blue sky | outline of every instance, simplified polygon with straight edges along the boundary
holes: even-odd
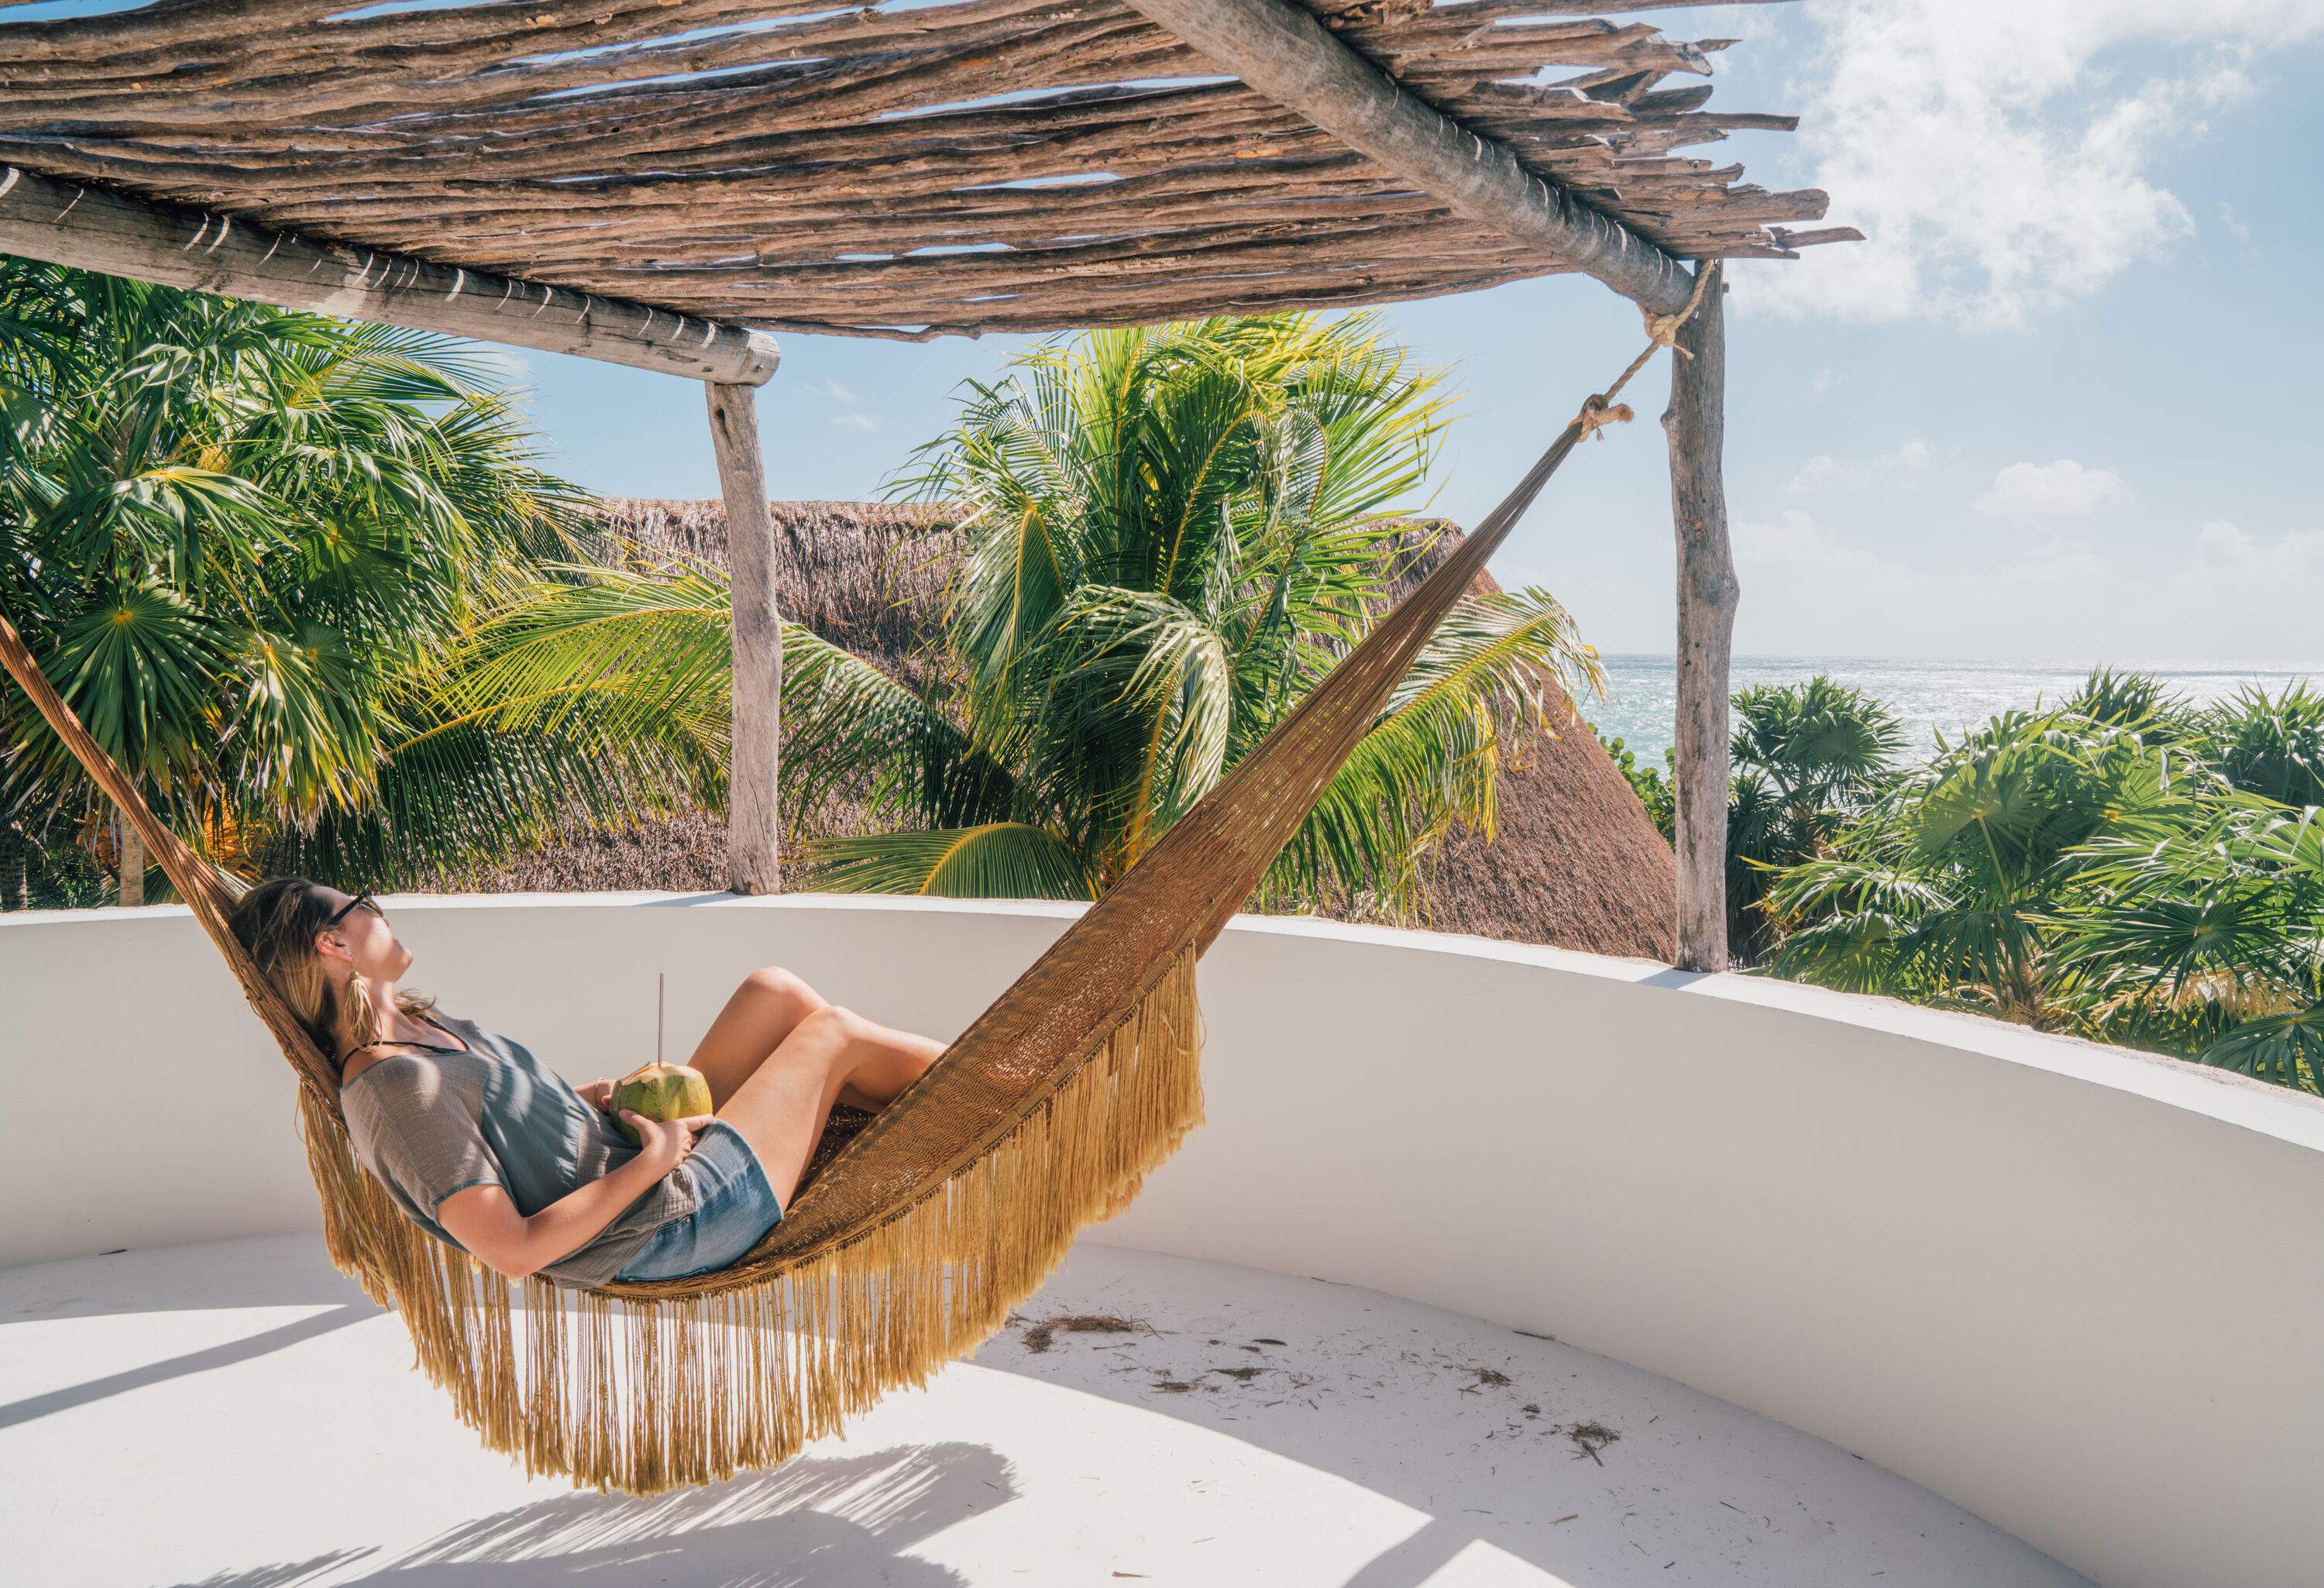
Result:
[[[2313,150],[2324,143],[2324,3],[2292,0],[1812,0],[1666,11],[1650,17],[1675,35],[1742,41],[1717,60],[1715,106],[1803,113],[1799,134],[1744,134],[1701,150],[1769,186],[1826,186],[1834,221],[1860,225],[1875,240],[1737,268],[1731,299],[1728,484],[1743,596],[1737,645],[1743,653],[2310,660],[2324,657],[2324,455],[2316,375],[2324,365],[2324,221],[2314,206]],[[1457,374],[1462,411],[1433,480],[1434,510],[1467,522],[1481,516],[1583,395],[1612,376],[1640,342],[1637,312],[1596,282],[1567,276],[1380,311],[1393,335]],[[1606,651],[1668,651],[1673,569],[1658,366],[1632,388],[1641,419],[1578,457],[1493,562],[1502,582],[1548,586]],[[958,382],[1000,369],[1010,338],[913,345],[792,336],[761,404],[770,489],[784,497],[866,497],[950,415]],[[518,354],[553,466],[603,494],[703,497],[717,494],[698,387],[558,355]]]
[[[1744,593],[1737,639],[1743,652],[2309,660],[2324,654],[2324,469],[2315,373],[2324,365],[2323,242],[2308,154],[2324,142],[2324,106],[2305,88],[2324,63],[2324,5],[2224,0],[2204,9],[2152,0],[1869,0],[1670,11],[1661,23],[1689,37],[1741,36],[1719,60],[1715,105],[1805,113],[1800,134],[1742,134],[1710,152],[1769,185],[1827,185],[1834,219],[1861,224],[1877,240],[1740,268],[1731,302],[1728,483]],[[1468,522],[1480,517],[1582,395],[1609,378],[1638,344],[1636,312],[1594,282],[1555,278],[1381,311],[1402,341],[1458,371],[1463,412],[1435,474],[1436,509]],[[1667,651],[1673,574],[1658,368],[1641,379],[1642,419],[1579,457],[1494,560],[1497,577],[1555,591],[1605,650]],[[1007,339],[904,346],[792,336],[761,404],[771,488],[787,496],[872,495],[913,445],[944,428],[958,381],[1001,366]],[[526,359],[558,467],[605,493],[706,496],[716,489],[696,392],[679,383],[544,355]]]

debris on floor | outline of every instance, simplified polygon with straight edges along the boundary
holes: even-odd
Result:
[[[1567,1437],[1577,1446],[1577,1460],[1585,1455],[1600,1465],[1605,1465],[1598,1452],[1621,1438],[1618,1432],[1593,1420],[1590,1422],[1575,1424],[1567,1430]]]
[[[1029,1325],[1022,1336],[1022,1343],[1028,1351],[1036,1353],[1045,1353],[1054,1346],[1056,1335],[1060,1333],[1127,1334],[1136,1332],[1157,1333],[1148,1323],[1113,1315],[1074,1314],[1056,1316]]]

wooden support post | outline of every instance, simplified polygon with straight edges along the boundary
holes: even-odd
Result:
[[[781,673],[781,638],[774,576],[774,536],[752,385],[706,383],[710,425],[726,515],[733,621],[729,887],[737,893],[756,894],[779,891],[777,793],[779,709]]]
[[[1719,972],[1729,965],[1726,881],[1729,751],[1730,642],[1738,592],[1730,550],[1722,472],[1725,355],[1722,281],[1715,277],[1699,309],[1682,328],[1672,363],[1672,394],[1663,421],[1668,441],[1677,560],[1676,800],[1676,963],[1681,969]],[[1719,271],[1715,261],[1699,268]]]
[[[123,907],[136,907],[144,904],[144,876],[148,863],[143,845],[134,825],[116,816],[115,825],[117,845],[118,904]]]

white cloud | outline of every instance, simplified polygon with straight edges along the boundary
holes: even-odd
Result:
[[[2324,528],[2286,531],[2267,541],[2223,519],[2203,522],[2194,540],[2191,572],[2225,588],[2255,594],[2264,585],[2277,601],[2298,601],[2310,615],[2324,601]]]
[[[1860,654],[1884,654],[1893,651],[1901,614],[1917,611],[1916,586],[1925,580],[1905,563],[1870,549],[1847,531],[1836,532],[1806,512],[1794,507],[1764,518],[1738,518],[1731,530],[1740,597],[1738,648],[1745,651],[1795,653],[1810,635],[1815,648]]]
[[[2024,461],[2006,466],[1997,474],[1992,486],[1977,503],[1978,511],[1988,516],[2028,520],[2086,517],[2103,507],[2127,504],[2133,496],[2118,475],[2109,470],[2089,468],[2072,459],[2059,459],[2047,465]]]
[[[2324,527],[2253,531],[2221,519],[2185,528],[2164,544],[2138,544],[2115,534],[2030,538],[2014,553],[1984,540],[1947,549],[1920,539],[1898,540],[1896,558],[1868,549],[1860,540],[1875,531],[1864,525],[1831,530],[1794,509],[1764,521],[1738,521],[1733,532],[1741,596],[1737,648],[1742,652],[2081,659],[2255,658],[2316,665],[2324,660],[2314,614],[2324,608]],[[1655,634],[1652,621],[1634,632]]]
[[[1876,321],[1929,316],[1984,329],[2014,326],[2089,295],[2126,267],[2196,230],[2185,204],[2151,179],[2155,159],[2176,140],[2202,134],[2209,115],[2256,93],[2246,60],[2324,29],[2324,7],[2308,0],[1809,0],[1824,38],[1802,93],[1801,154],[1833,200],[1833,220],[1858,226],[1871,240],[1815,250],[1803,262],[1737,271],[1742,294],[1778,312]],[[2118,70],[2132,51],[2168,62],[2145,76]]]
[[[1796,509],[1786,509],[1771,520],[1738,520],[1732,527],[1731,542],[1738,554],[1749,559],[1779,561],[1805,561],[1819,546],[1828,543],[1830,538],[1812,516]]]
[[[880,429],[881,421],[877,416],[860,411],[850,411],[831,415],[829,423],[835,427],[858,429],[868,433]]]
[[[1829,455],[1817,455],[1809,458],[1788,483],[1787,489],[1794,493],[1829,490],[1860,490],[1871,487],[1910,489],[1917,476],[1926,472],[1933,457],[1933,450],[1923,439],[1911,437],[1895,449],[1867,460],[1843,460]]]
[[[2234,571],[2248,568],[2256,560],[2257,548],[2253,537],[2227,520],[2207,521],[2199,530],[2195,544],[2197,562],[2204,567]]]
[[[1811,396],[1821,397],[1844,382],[1846,377],[1839,372],[1830,368],[1821,368],[1815,373],[1811,381]]]
[[[1981,598],[1960,587],[1961,610],[1989,624],[2040,639],[2060,653],[2257,656],[2314,661],[2314,612],[2324,604],[2324,529],[2290,530],[2270,536],[2251,533],[2225,520],[2205,522],[2176,556],[2135,558],[2075,540],[2039,545],[1980,578]]]
[[[857,397],[852,391],[835,379],[826,378],[821,384],[821,391],[835,402],[852,408],[859,405]]]
[[[2003,582],[2012,586],[2029,586],[2061,591],[2089,590],[2117,577],[2121,561],[2082,541],[2053,540],[2033,547],[2003,570]]]
[[[1859,591],[1901,589],[1910,583],[1910,569],[1839,539],[1809,514],[1796,509],[1785,509],[1769,520],[1741,520],[1732,525],[1731,540],[1738,563],[1812,568],[1840,576]]]

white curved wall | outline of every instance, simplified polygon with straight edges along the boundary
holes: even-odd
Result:
[[[2324,1457],[2324,1104],[2227,1076],[1884,1002],[1471,938],[1240,917],[1203,961],[1211,1122],[1100,1239],[1373,1287],[1546,1334],[1659,1371],[1834,1441],[1941,1492],[2107,1584],[2313,1583],[2324,1554],[2324,1510],[2311,1496]],[[0,917],[0,1063],[12,1106],[0,1130],[0,1263],[310,1225],[315,1208],[291,1130],[290,1079],[189,917],[168,909]],[[788,964],[835,999],[889,1022],[953,1036],[1059,931],[1074,908],[795,895],[770,900],[624,895],[391,900],[392,920],[447,1007],[515,1034],[576,1079],[618,1072],[651,1055],[654,972],[670,973],[670,1049],[682,1057],[734,981],[758,964]]]

